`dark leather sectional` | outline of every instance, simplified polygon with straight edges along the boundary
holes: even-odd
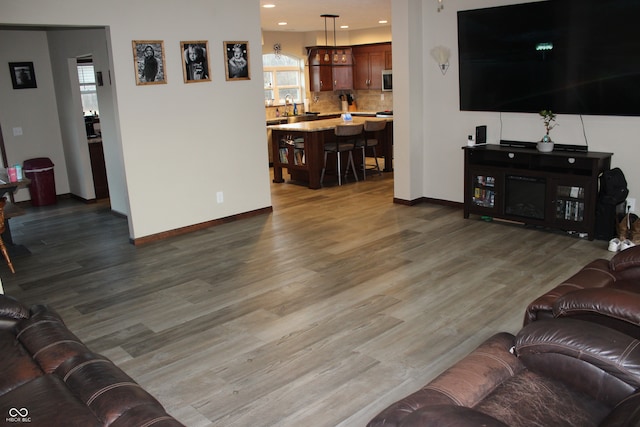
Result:
[[[596,260],[567,280],[531,303],[526,310],[524,326],[515,336],[505,332],[496,334],[418,391],[394,403],[369,422],[368,427],[460,427],[473,426],[496,427],[590,427],[640,427],[640,287],[640,245],[616,254],[610,261]]]
[[[156,427],[175,427],[183,425],[168,414],[160,403],[131,378],[105,357],[92,352],[66,327],[58,314],[47,306],[37,305],[30,308],[7,296],[0,294],[0,424],[36,427],[77,426],[87,427],[94,426],[129,427],[135,426]]]

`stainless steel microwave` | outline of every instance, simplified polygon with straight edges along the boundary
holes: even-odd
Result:
[[[392,91],[393,89],[392,72],[392,70],[383,70],[382,73],[382,90],[385,91]]]

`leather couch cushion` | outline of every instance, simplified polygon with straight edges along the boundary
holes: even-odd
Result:
[[[574,389],[613,406],[640,387],[640,349],[637,340],[621,332],[610,329],[598,324],[567,318],[536,321],[523,328],[516,336],[516,352],[519,358],[529,369],[543,376],[554,378],[570,386]]]
[[[432,426],[436,427],[440,426],[445,427],[508,427],[510,426],[486,414],[467,407],[451,405],[437,405],[424,408],[409,415],[399,425],[399,427],[417,427]]]
[[[43,372],[21,345],[16,342],[15,337],[13,333],[5,330],[0,330],[0,364],[1,370],[0,381],[0,396],[18,387],[24,383],[43,375]],[[6,413],[1,414],[6,416]]]
[[[51,373],[64,361],[76,355],[89,352],[85,345],[66,327],[60,318],[55,312],[39,307],[34,310],[30,318],[22,321],[16,326],[17,338],[40,366],[45,373]]]
[[[559,298],[553,306],[553,316],[558,318],[565,317],[588,321],[600,324],[625,333],[640,340],[640,297],[640,293],[623,290],[617,288],[599,288],[585,289],[569,293]]]
[[[538,375],[530,371],[524,372],[504,382],[489,396],[474,408],[495,418],[510,426],[568,426],[595,427],[610,411],[611,407],[603,404],[585,395],[570,388],[561,382]]]
[[[150,414],[155,418],[168,417],[159,402],[132,379],[123,371],[104,357],[93,353],[85,353],[67,360],[58,367],[55,374],[64,379],[68,387],[76,393],[81,401],[95,413],[106,425],[110,425],[124,416],[131,423],[128,425],[137,425],[150,418],[136,418],[135,414],[146,416]],[[156,406],[155,410],[150,406]]]

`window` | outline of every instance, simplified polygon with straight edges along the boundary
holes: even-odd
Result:
[[[294,57],[285,55],[265,54],[263,58],[264,88],[265,100],[274,100],[274,104],[284,104],[287,95],[291,96],[293,102],[300,103],[303,101],[303,74],[304,65],[303,61]]]
[[[77,66],[79,83],[84,115],[93,115],[94,112],[99,114],[98,102],[96,88],[96,81],[94,68],[92,64],[78,64]]]

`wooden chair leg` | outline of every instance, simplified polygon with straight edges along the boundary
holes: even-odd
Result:
[[[5,245],[1,237],[0,240],[0,250],[2,253],[8,265],[11,272],[15,274],[15,270],[12,263]]]

